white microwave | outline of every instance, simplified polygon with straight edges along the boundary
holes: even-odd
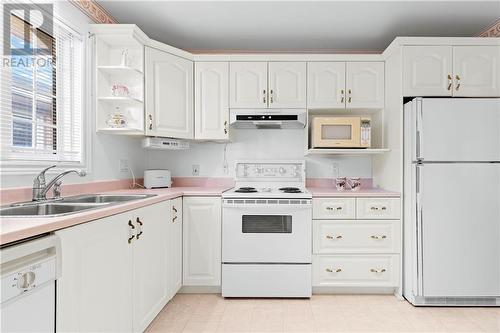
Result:
[[[333,116],[318,116],[313,118],[311,134],[311,141],[312,148],[369,148],[371,145],[371,118],[367,116],[341,116],[337,117]]]

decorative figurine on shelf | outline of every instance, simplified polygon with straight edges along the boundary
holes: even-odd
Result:
[[[347,178],[345,177],[339,177],[337,178],[336,179],[336,187],[337,191],[342,191],[346,190],[347,182]]]
[[[106,121],[106,125],[110,128],[123,128],[127,127],[127,121],[126,117],[122,114],[119,106],[117,106],[114,113],[108,115],[108,117]]]
[[[112,96],[117,97],[128,97],[130,96],[130,92],[127,86],[120,84],[113,84],[111,89],[112,91]]]
[[[125,66],[128,66],[129,61],[128,56],[129,49],[125,49],[122,51],[121,66],[127,67]]]

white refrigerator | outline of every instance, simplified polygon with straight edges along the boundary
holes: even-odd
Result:
[[[404,254],[403,294],[413,305],[485,306],[500,305],[500,99],[416,98],[404,105]]]

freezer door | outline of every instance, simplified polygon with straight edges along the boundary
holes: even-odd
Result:
[[[500,161],[500,99],[483,99],[421,98],[413,101],[417,104],[414,109],[416,120],[416,143],[415,147],[417,159],[428,161]]]
[[[435,297],[500,296],[500,164],[488,163],[477,164],[464,163],[462,164],[432,164],[418,165],[420,180],[418,205],[421,214],[417,214],[420,231],[419,240],[421,247],[421,269],[419,273],[422,283],[424,297]]]

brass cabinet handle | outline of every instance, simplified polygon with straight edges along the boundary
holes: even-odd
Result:
[[[227,121],[224,121],[224,134],[227,134],[228,133],[227,126]]]
[[[447,76],[448,81],[448,85],[447,90],[450,91],[452,87],[452,77],[449,73]]]
[[[136,221],[139,225],[138,229],[139,233],[136,236],[136,237],[139,241],[139,237],[143,234],[142,227],[143,223],[140,220],[138,216],[136,219]]]
[[[135,226],[133,225],[131,220],[128,221],[128,226],[130,227],[129,230],[128,244],[130,244],[134,238],[136,236],[134,235],[133,234],[133,229],[135,229]]]
[[[329,211],[334,210],[342,210],[343,208],[342,206],[334,207],[336,208],[332,207],[328,206],[327,208],[326,206],[326,210],[331,210]]]
[[[381,239],[385,239],[388,237],[385,235],[371,235],[370,238],[379,240]]]
[[[374,268],[370,269],[370,272],[377,273],[382,273],[386,272],[386,269],[372,269]]]
[[[348,97],[348,103],[351,103],[352,99],[351,95],[352,91],[350,88],[348,91],[349,96]]]
[[[341,239],[344,237],[341,235],[335,236],[335,237],[330,235],[326,235],[326,238],[329,239]]]
[[[374,210],[378,210],[378,207],[373,206],[369,209]]]
[[[345,97],[344,89],[341,89],[341,103],[344,103]]]
[[[326,268],[326,272],[331,273],[336,272],[334,273],[338,273],[342,271],[342,270],[341,268],[335,269]]]
[[[274,101],[274,95],[273,97],[274,93],[273,89],[271,89],[270,92],[270,103],[273,103]]]
[[[151,114],[150,113],[148,117],[149,119],[149,130],[152,130],[153,128],[153,119]]]
[[[263,90],[263,103],[266,104],[266,90]]]
[[[457,75],[455,77],[457,81],[456,91],[458,91],[461,85],[460,82],[460,77],[461,76]]]
[[[179,211],[174,207],[176,206],[172,206],[172,210],[176,213]]]

